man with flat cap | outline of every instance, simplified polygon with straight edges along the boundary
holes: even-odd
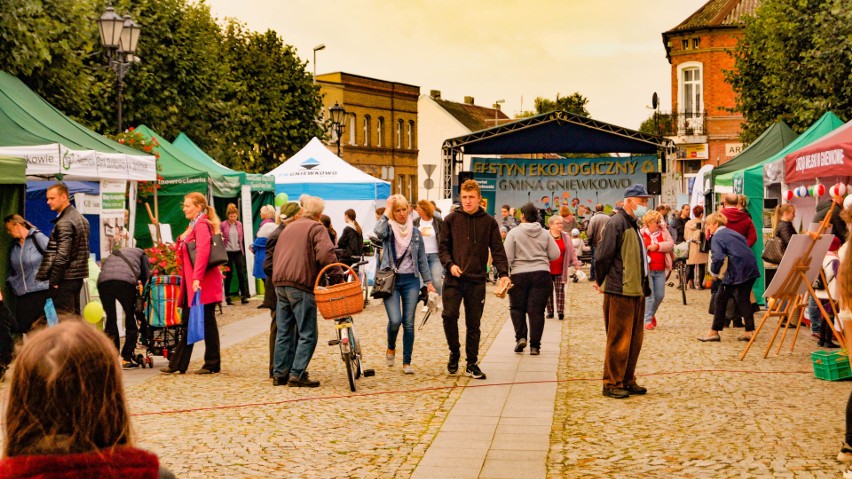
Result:
[[[651,196],[643,185],[635,184],[625,190],[623,207],[612,216],[603,229],[594,255],[596,277],[594,287],[599,293],[604,293],[603,310],[607,340],[604,362],[603,396],[620,399],[645,394],[647,390],[636,383],[635,370],[643,339],[643,320],[645,304],[644,298],[650,293],[645,247],[637,222],[647,211],[648,200]]]

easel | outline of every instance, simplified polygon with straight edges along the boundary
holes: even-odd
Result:
[[[826,287],[833,314],[837,317],[837,312],[828,289],[828,285],[822,267],[822,258],[814,258],[810,255],[817,243],[823,239],[823,234],[829,226],[834,207],[832,207],[815,232],[807,233],[810,241],[804,254],[799,257],[795,264],[787,273],[779,290],[774,295],[769,297],[768,308],[744,350],[738,359],[743,360],[754,342],[758,334],[769,317],[777,316],[778,320],[772,336],[764,352],[763,358],[767,357],[782,325],[786,319],[786,326],[776,352],[779,353],[787,333],[791,326],[794,313],[798,311],[798,318],[792,343],[791,352],[795,346],[803,315],[801,314],[809,295],[814,298],[824,321],[830,326],[833,335],[842,345],[846,344],[842,332],[835,330],[827,312],[820,301],[811,285],[812,281],[808,281],[807,274],[811,267],[811,262],[815,259],[819,262],[819,274]],[[802,290],[803,284],[807,290],[803,295]]]

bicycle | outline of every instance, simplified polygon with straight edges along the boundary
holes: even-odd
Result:
[[[318,308],[323,316],[334,321],[337,338],[328,341],[329,346],[339,346],[341,357],[345,365],[350,389],[353,393],[357,390],[355,381],[362,376],[369,377],[376,375],[374,370],[363,368],[361,345],[355,330],[354,318],[351,314],[338,317],[334,314],[328,314],[331,318],[327,317],[327,313],[318,304]],[[349,272],[350,282],[360,280],[352,268],[342,264],[328,265],[319,275],[325,279],[326,284],[330,284],[328,276],[321,274],[331,266],[340,266],[348,268]],[[368,261],[362,261],[353,266],[363,266]],[[321,278],[317,278],[318,285]],[[357,298],[361,297],[359,292]],[[346,294],[345,290],[342,294]]]
[[[688,304],[687,303],[686,295],[687,283],[687,275],[688,267],[686,264],[686,258],[679,258],[674,260],[672,270],[677,272],[678,280],[678,289],[680,289],[682,294],[682,300],[684,305]],[[669,283],[669,286],[674,286],[674,283]]]

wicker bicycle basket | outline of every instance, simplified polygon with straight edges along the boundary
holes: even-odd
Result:
[[[354,315],[363,311],[364,305],[364,299],[360,277],[348,266],[341,263],[332,263],[323,268],[319,273],[315,282],[314,292],[317,308],[324,319],[331,320]],[[336,266],[345,268],[354,280],[324,287],[318,286],[324,274],[328,269]]]

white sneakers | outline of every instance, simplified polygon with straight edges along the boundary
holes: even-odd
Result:
[[[412,366],[410,365],[403,365],[402,369],[403,369],[404,374],[414,374],[414,370]]]

